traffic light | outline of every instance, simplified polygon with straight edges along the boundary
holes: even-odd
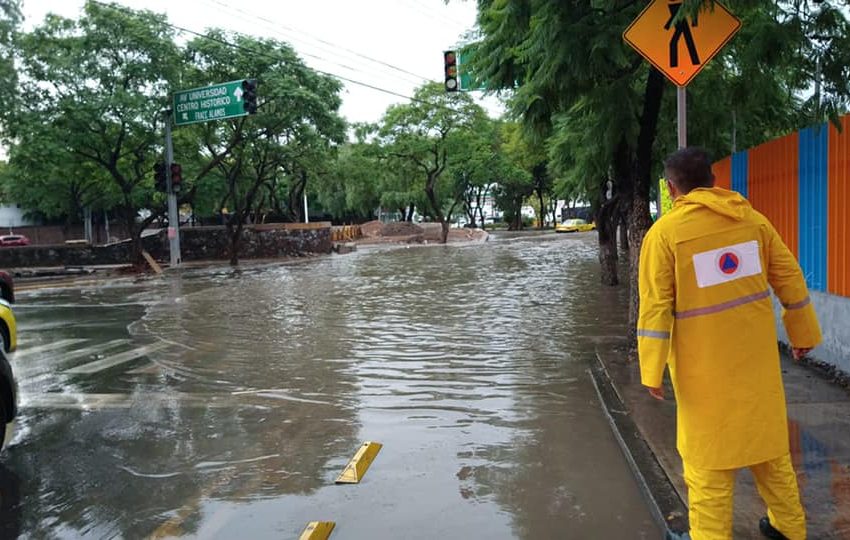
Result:
[[[181,191],[182,177],[182,168],[180,164],[176,163],[171,163],[171,175],[172,193],[178,193]]]
[[[445,88],[446,92],[455,92],[459,90],[458,79],[457,56],[456,51],[444,51],[444,58]]]
[[[161,162],[156,162],[153,169],[154,170],[155,188],[157,191],[166,192],[167,190],[167,183],[165,171],[165,165]]]
[[[242,81],[242,89],[243,109],[249,114],[255,114],[257,111],[257,81],[254,79],[247,79]]]

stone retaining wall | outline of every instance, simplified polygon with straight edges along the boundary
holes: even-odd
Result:
[[[312,253],[332,253],[331,223],[320,222],[311,224],[275,224],[245,227],[240,248],[240,258],[249,259],[277,258]],[[129,263],[131,256],[131,245],[129,241],[102,246],[76,245],[55,245],[0,248],[0,269],[109,265]],[[229,260],[229,234],[224,226],[207,227],[189,227],[181,230],[181,252],[183,261],[212,260]],[[142,240],[144,249],[159,261],[169,261],[169,243],[165,231],[161,230],[145,236]]]

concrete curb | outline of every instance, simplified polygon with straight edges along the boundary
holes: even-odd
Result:
[[[613,433],[640,487],[647,499],[650,511],[660,528],[667,536],[680,534],[688,530],[687,517],[687,507],[678,494],[668,476],[643,438],[628,412],[625,405],[599,356],[597,354],[590,369],[591,379],[600,401],[600,405],[612,428]]]

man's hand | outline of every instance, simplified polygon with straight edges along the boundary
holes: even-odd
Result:
[[[663,387],[659,387],[655,388],[651,387],[646,387],[650,395],[655,399],[660,401],[664,401],[664,391]]]
[[[792,348],[792,355],[795,361],[798,361],[807,356],[812,349],[810,348]]]

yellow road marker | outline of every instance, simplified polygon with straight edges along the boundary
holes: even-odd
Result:
[[[302,533],[299,540],[327,540],[336,526],[334,522],[310,522]]]
[[[359,483],[382,447],[381,443],[367,441],[359,448],[357,452],[345,468],[336,481],[337,484],[350,484]]]

